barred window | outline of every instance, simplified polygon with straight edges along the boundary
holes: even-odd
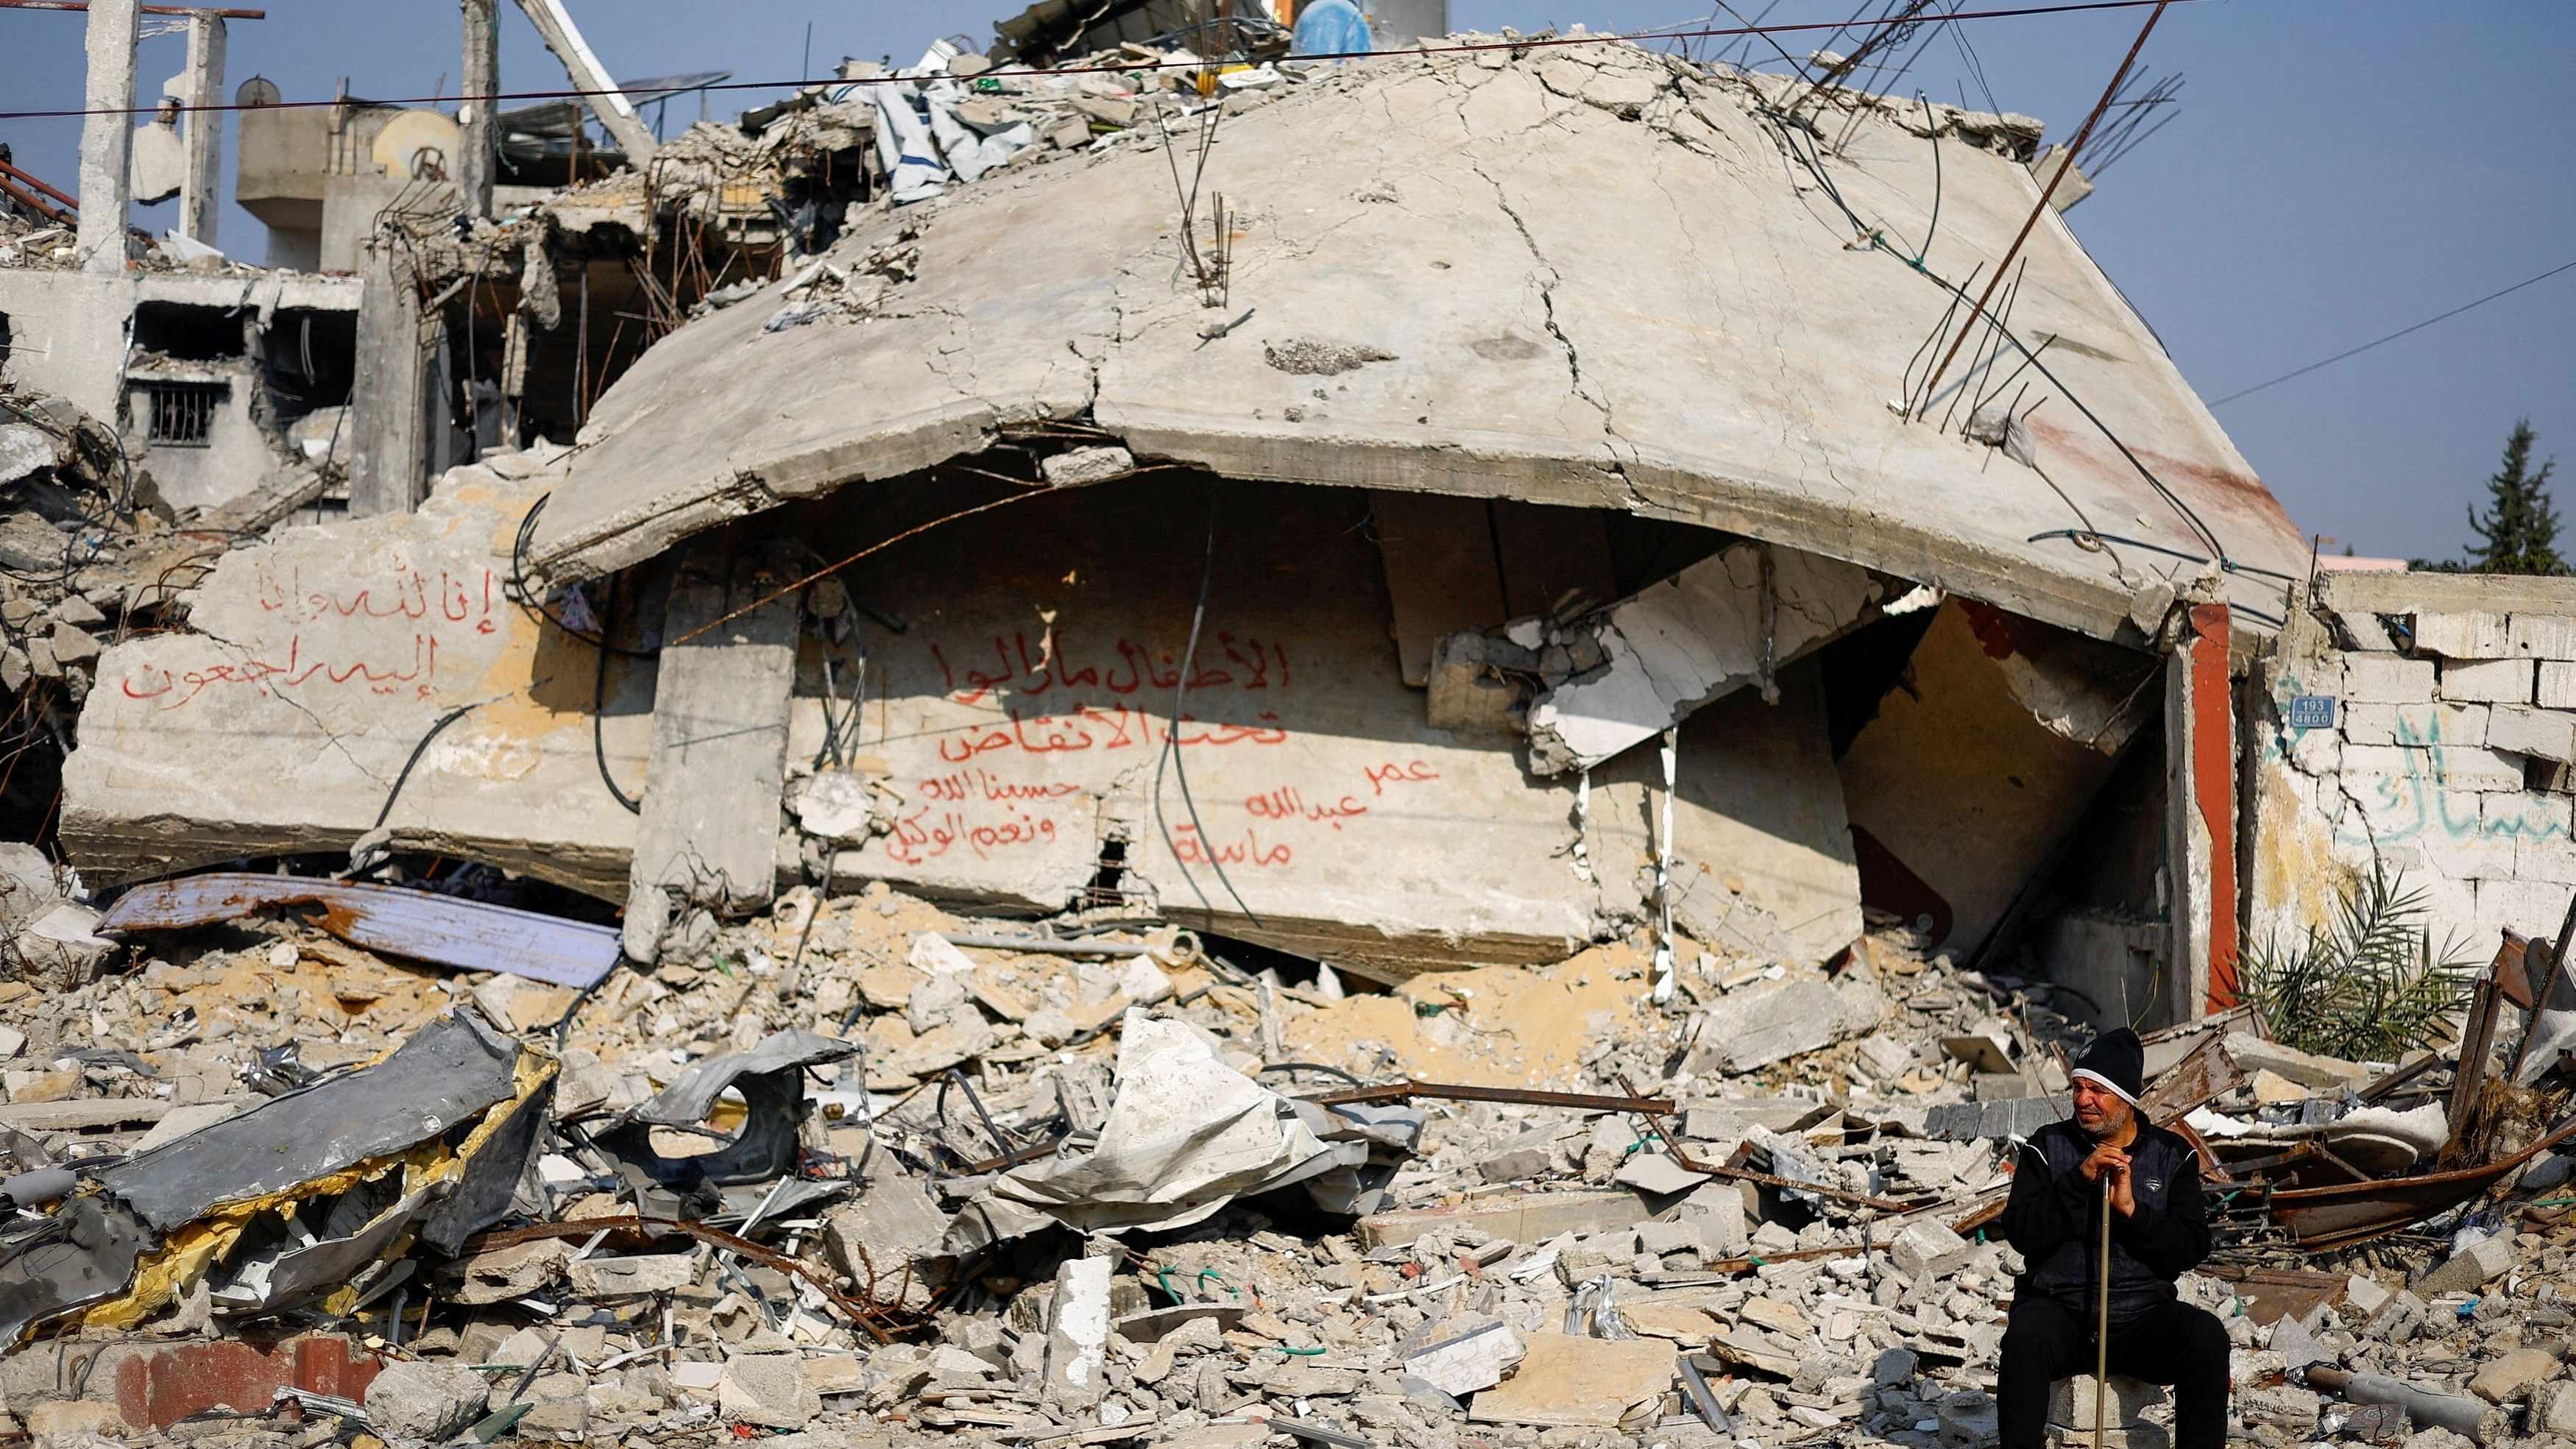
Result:
[[[209,446],[212,420],[216,405],[227,389],[221,384],[185,383],[153,383],[147,389],[149,408],[147,441],[157,446],[200,447]]]

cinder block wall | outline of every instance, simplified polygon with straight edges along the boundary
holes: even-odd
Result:
[[[2556,933],[2576,886],[2576,580],[2405,573],[2328,575],[2318,582],[2313,610],[2295,619],[2252,678],[2246,726],[2248,947],[2330,925],[2341,893],[2379,862],[2423,894],[2437,944],[2450,938],[2464,954],[2491,955],[2501,927],[2532,935]]]

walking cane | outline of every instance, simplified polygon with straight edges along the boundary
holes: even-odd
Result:
[[[2097,1345],[2093,1440],[2093,1449],[2103,1449],[2105,1438],[2104,1418],[2107,1396],[2107,1334],[2108,1314],[2107,1297],[2110,1278],[2110,1221],[2111,1213],[2109,1173],[2105,1170],[2101,1175],[2099,1278],[2097,1288]]]

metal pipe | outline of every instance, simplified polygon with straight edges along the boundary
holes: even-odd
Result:
[[[2304,1370],[2309,1385],[2335,1393],[2352,1403],[2397,1406],[2418,1426],[2437,1426],[2489,1445],[2507,1438],[2507,1416],[2502,1408],[2477,1399],[2426,1391],[2396,1379],[2372,1373],[2355,1373],[2322,1364]]]

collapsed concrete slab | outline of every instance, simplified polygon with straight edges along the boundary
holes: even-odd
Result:
[[[2001,252],[2033,212],[2038,190],[2013,148],[1914,106],[1862,106],[1832,156],[1775,131],[1768,79],[1699,71],[1678,58],[1604,45],[1403,58],[1340,69],[1226,121],[1202,182],[1233,207],[1229,301],[1221,314],[1182,276],[1168,166],[1156,145],[1118,146],[997,176],[929,204],[861,213],[820,265],[659,342],[600,402],[530,551],[534,566],[566,578],[619,570],[716,523],[987,450],[1050,422],[1094,424],[1144,462],[1181,461],[1229,476],[1597,507],[1718,528],[1877,568],[2105,638],[2120,634],[2138,584],[2218,552],[2257,571],[2225,575],[2234,601],[2275,619],[2282,579],[2304,571],[2304,541],[2058,217],[2043,215],[2020,254],[2028,269],[2011,327],[2041,358],[2029,400],[2072,390],[2028,419],[2046,475],[1945,429],[2022,361],[2011,346],[1909,408],[1909,365],[1959,304],[1946,288]],[[2147,549],[2089,548],[2086,519],[2114,519]],[[1826,170],[1855,216],[1815,206],[1806,164]],[[1919,265],[1872,240],[1929,237]],[[1392,125],[1408,138],[1393,155],[1377,143]],[[1245,326],[1207,330],[1248,307]]]
[[[1797,551],[1737,544],[1585,620],[1571,632],[1604,662],[1554,688],[1533,703],[1529,717],[1531,767],[1541,775],[1590,768],[1662,732],[1708,701],[1756,683],[1769,686],[1779,667],[1854,625],[1878,590],[1865,569]]]
[[[622,894],[636,823],[602,784],[601,766],[628,782],[642,778],[652,692],[651,669],[597,653],[509,598],[516,527],[545,484],[514,461],[515,479],[490,466],[456,470],[421,513],[299,529],[223,555],[195,592],[186,631],[134,636],[107,649],[82,714],[81,745],[65,763],[64,848],[98,884],[264,854],[343,851],[380,824],[396,845],[468,856],[613,898]]]

